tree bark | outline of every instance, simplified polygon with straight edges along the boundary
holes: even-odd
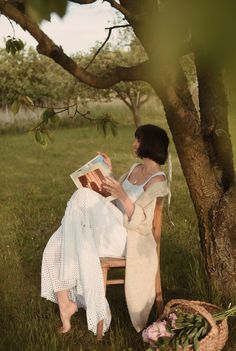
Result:
[[[214,291],[218,292],[219,296],[223,296],[226,301],[235,298],[236,284],[236,240],[235,236],[236,226],[236,220],[235,216],[236,210],[235,188],[232,188],[229,192],[220,198],[218,198],[216,203],[206,212],[206,216],[199,216],[199,229],[200,235],[204,244],[203,248],[203,252],[205,259],[207,271]]]
[[[223,69],[219,63],[217,64],[209,57],[208,59],[204,58],[204,60],[198,53],[195,60],[198,82],[200,114],[201,118],[201,126],[203,137],[211,159],[212,166],[214,167],[219,183],[223,188],[226,191],[234,181],[235,174],[234,174],[232,146],[229,133],[228,122],[228,101],[225,91],[223,75]]]
[[[234,233],[236,229],[236,204],[235,187],[231,187],[227,192],[219,185],[205,143],[201,128],[201,124],[183,73],[179,66],[176,80],[171,82],[169,77],[163,77],[162,83],[153,81],[153,87],[161,99],[165,110],[168,123],[171,130],[176,148],[194,205],[198,217],[199,231],[202,251],[205,259],[206,268],[211,282],[211,287],[228,299],[236,292],[236,282],[235,237]]]

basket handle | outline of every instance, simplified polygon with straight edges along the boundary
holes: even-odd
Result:
[[[197,312],[205,318],[211,327],[211,332],[217,335],[219,334],[218,328],[215,321],[213,317],[213,316],[203,307],[199,305],[204,302],[199,301],[192,301],[181,299],[173,299],[166,304],[163,315],[164,314],[165,315],[170,313],[172,308],[176,305],[181,305],[187,307],[189,307]],[[212,305],[210,306],[214,306],[215,307],[216,306]]]

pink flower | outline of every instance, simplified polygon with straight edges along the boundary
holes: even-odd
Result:
[[[149,343],[153,346],[155,346],[155,343],[158,339],[160,332],[159,334],[159,330],[157,322],[155,322],[147,328],[142,332],[142,335],[144,342],[148,342]]]
[[[167,331],[166,326],[167,323],[166,320],[162,320],[164,321],[156,321],[142,332],[142,336],[145,343],[146,342],[150,343],[151,346],[155,346],[156,344],[156,343],[160,337],[168,337],[172,335],[172,334]]]
[[[170,313],[170,315],[168,317],[171,322],[171,326],[172,328],[176,328],[176,321],[178,317],[177,317],[175,313]]]

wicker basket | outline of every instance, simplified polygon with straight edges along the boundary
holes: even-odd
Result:
[[[184,311],[196,313],[204,317],[208,322],[211,328],[208,333],[199,343],[199,351],[220,351],[224,346],[227,340],[228,336],[228,330],[227,319],[225,319],[219,323],[216,324],[215,320],[213,318],[211,313],[219,310],[219,307],[205,302],[199,301],[192,301],[180,299],[174,299],[169,302],[165,307],[164,311],[163,316],[167,316],[171,312],[172,312],[174,308],[178,307]],[[192,351],[193,347],[190,345],[185,351]],[[179,351],[182,351],[182,347],[179,347]]]

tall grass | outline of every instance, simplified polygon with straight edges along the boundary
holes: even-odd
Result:
[[[136,333],[132,327],[127,310],[122,286],[108,287],[108,300],[110,304],[113,318],[110,329],[101,343],[97,343],[93,335],[87,331],[85,312],[81,310],[72,318],[73,330],[67,335],[58,335],[57,330],[60,323],[57,306],[40,298],[40,271],[42,252],[49,238],[59,225],[67,202],[75,188],[68,175],[95,154],[96,150],[106,151],[110,154],[114,164],[114,174],[121,175],[133,161],[131,146],[134,129],[132,125],[120,125],[117,138],[110,136],[104,137],[95,128],[89,127],[59,130],[55,131],[55,141],[45,150],[34,143],[32,135],[2,135],[0,142],[1,157],[0,162],[0,226],[1,230],[0,241],[1,254],[0,259],[0,305],[1,309],[0,318],[0,350],[15,351],[99,351],[137,351],[146,350],[140,335]],[[201,259],[195,214],[173,145],[172,146],[174,175],[172,187],[173,198],[171,208],[171,217],[175,224],[173,228],[166,219],[162,230],[161,265],[163,288],[165,300],[177,297],[207,299],[209,298],[203,265]],[[157,123],[165,127],[165,122],[161,114]],[[155,311],[152,311],[150,321],[155,318]],[[152,121],[145,117],[144,122]]]

